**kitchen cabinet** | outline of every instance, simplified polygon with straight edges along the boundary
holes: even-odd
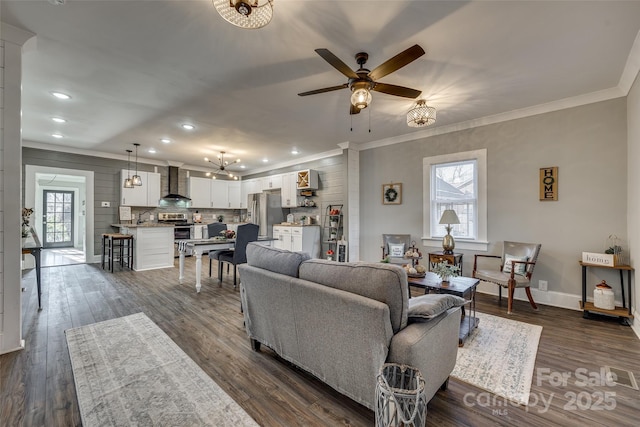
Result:
[[[319,258],[320,252],[320,226],[284,226],[274,225],[273,228],[274,247],[281,249],[292,251],[300,251],[307,252],[312,258]]]
[[[232,209],[237,209],[241,208],[241,183],[237,181],[214,180],[209,178],[189,177],[189,196],[191,199],[191,208],[209,208]]]
[[[191,199],[190,208],[211,208],[211,187],[210,183],[212,180],[207,178],[189,177],[189,196]]]
[[[273,175],[268,177],[259,178],[261,181],[261,189],[265,191],[279,189],[281,189],[283,184],[282,175]]]
[[[242,199],[241,182],[239,181],[228,181],[228,208],[237,209],[246,209],[247,197],[243,198]]]
[[[131,188],[127,188],[121,187],[121,197],[120,204],[126,206],[140,206],[151,207],[158,206],[160,198],[160,173],[138,171],[138,175],[140,175],[142,180],[142,185]],[[135,170],[121,170],[121,182],[123,183],[125,179],[132,176],[136,173]]]
[[[319,181],[318,176],[318,172],[315,170],[308,169],[306,170],[302,170],[297,172],[297,189],[305,189],[314,190],[318,189]]]
[[[211,198],[211,207],[224,209],[229,207],[228,181],[214,180],[210,180]]]
[[[245,181],[241,181],[242,194],[242,198],[246,205],[248,198],[248,194],[262,193],[262,183],[261,179],[250,179]]]
[[[132,234],[134,241],[134,251],[133,270],[140,271],[163,268],[174,267],[174,229],[173,225],[165,226],[156,226],[152,227],[132,225],[128,227],[121,227],[120,232],[124,234]]]
[[[283,174],[282,179],[282,187],[281,191],[282,207],[287,208],[296,207],[298,206],[297,183],[297,172],[292,172]]]

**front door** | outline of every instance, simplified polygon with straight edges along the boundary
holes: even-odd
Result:
[[[44,190],[44,207],[43,225],[44,235],[43,248],[64,247],[73,247],[74,213],[74,193],[71,191],[66,191]]]

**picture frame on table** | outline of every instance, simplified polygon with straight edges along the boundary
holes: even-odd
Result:
[[[402,202],[402,183],[390,183],[388,184],[382,184],[382,203],[386,205],[400,205]]]

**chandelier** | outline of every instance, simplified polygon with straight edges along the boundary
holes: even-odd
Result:
[[[206,157],[203,159],[206,161],[213,164],[217,169],[215,171],[205,174],[208,176],[212,176],[212,179],[217,179],[216,175],[223,175],[238,181],[238,177],[233,174],[233,173],[226,170],[228,165],[238,163],[242,160],[238,159],[230,163],[223,158],[227,152],[221,151],[217,158],[217,159],[212,160]]]
[[[432,125],[436,120],[436,108],[427,106],[425,100],[418,100],[415,107],[407,112],[407,125],[410,127],[424,127]]]
[[[212,0],[213,4],[217,11],[225,20],[234,25],[242,28],[253,29],[264,27],[271,21],[273,13],[273,0]]]

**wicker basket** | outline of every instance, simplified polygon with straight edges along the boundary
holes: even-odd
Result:
[[[427,404],[425,392],[425,380],[418,369],[405,365],[390,363],[383,365],[377,378],[375,418],[377,427],[404,426],[425,426],[426,418],[426,408]]]

